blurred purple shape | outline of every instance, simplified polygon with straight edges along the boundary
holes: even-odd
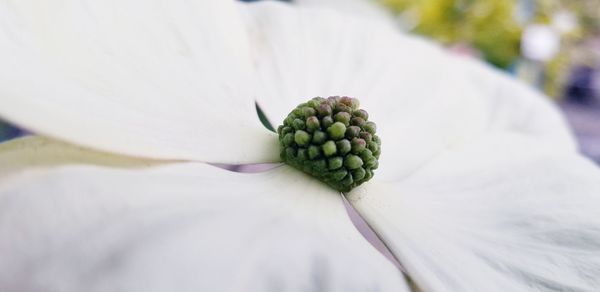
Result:
[[[8,140],[24,135],[23,131],[7,123],[3,122],[0,119],[0,142]]]
[[[224,169],[235,172],[246,173],[255,173],[267,171],[274,168],[279,167],[282,163],[269,163],[257,164],[235,165],[227,164],[211,163],[211,165]]]
[[[578,140],[581,152],[600,164],[600,104],[596,103],[580,103],[571,101],[560,104]]]
[[[597,94],[595,86],[595,75],[598,74],[594,68],[589,66],[577,66],[572,71],[566,87],[565,89],[566,101],[571,103],[585,105],[594,105],[598,102],[596,98]]]

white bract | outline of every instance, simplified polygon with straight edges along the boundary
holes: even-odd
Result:
[[[273,122],[280,122],[294,106],[315,96],[344,95],[357,97],[378,126],[384,147],[374,179],[348,194],[350,201],[386,243],[422,291],[598,291],[600,287],[600,171],[579,155],[563,120],[543,96],[485,66],[447,54],[427,41],[400,34],[381,22],[336,14],[333,10],[297,7],[274,2],[245,4],[222,0],[148,0],[62,1],[4,0],[0,2],[0,116],[39,135],[0,144],[0,291],[410,291],[404,276],[357,232],[347,216],[340,193],[286,165],[256,175],[228,172],[207,163],[259,163],[279,161],[276,135],[263,127],[256,116],[255,101]]]

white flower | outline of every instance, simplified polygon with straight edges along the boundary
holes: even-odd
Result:
[[[315,7],[341,11],[345,13],[349,13],[359,17],[369,18],[373,21],[379,21],[386,22],[393,25],[393,15],[390,11],[386,10],[382,3],[378,3],[378,0],[293,0],[293,4],[308,7]]]
[[[0,144],[0,291],[409,291],[409,286],[400,272],[364,240],[349,221],[339,193],[285,165],[264,173],[246,174],[225,171],[206,163],[257,163],[278,161],[277,136],[262,127],[255,113],[255,101],[274,122],[280,122],[295,105],[314,96],[345,95],[358,97],[377,123],[384,146],[375,178],[347,195],[351,202],[384,240],[420,289],[427,291],[597,291],[600,287],[600,174],[597,168],[579,155],[560,115],[541,95],[481,65],[448,55],[425,41],[401,35],[381,23],[341,16],[330,10],[292,8],[280,3],[241,4],[223,0],[146,0],[62,1],[0,0],[0,116],[34,132],[69,144],[38,136]]]

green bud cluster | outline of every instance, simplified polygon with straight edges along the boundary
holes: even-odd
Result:
[[[376,124],[368,120],[369,114],[364,110],[359,108],[359,102],[356,98],[333,96],[328,98],[316,97],[305,103],[298,105],[287,117],[277,130],[281,150],[280,155],[284,162],[319,179],[339,191],[347,192],[372,178],[374,170],[378,168],[378,159],[380,155],[381,142],[376,133]]]

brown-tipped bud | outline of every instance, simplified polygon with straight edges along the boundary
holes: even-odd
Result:
[[[320,117],[323,117],[332,115],[332,108],[327,102],[323,102],[319,105],[318,112]]]
[[[367,145],[366,141],[360,138],[355,138],[351,140],[351,149],[352,153],[357,154],[359,154],[365,150]]]
[[[368,120],[369,115],[368,114],[365,110],[361,109],[360,109],[353,111],[353,116],[361,118],[364,120]]]
[[[351,140],[351,139],[359,137],[361,131],[360,127],[355,126],[351,126],[347,128],[345,135],[346,138]]]
[[[314,116],[312,116],[308,118],[307,117],[306,124],[307,129],[309,132],[313,132],[319,129],[320,129],[320,123],[318,118]]]
[[[352,125],[360,127],[364,127],[365,123],[366,123],[364,119],[360,117],[355,117],[351,119],[351,125]]]

